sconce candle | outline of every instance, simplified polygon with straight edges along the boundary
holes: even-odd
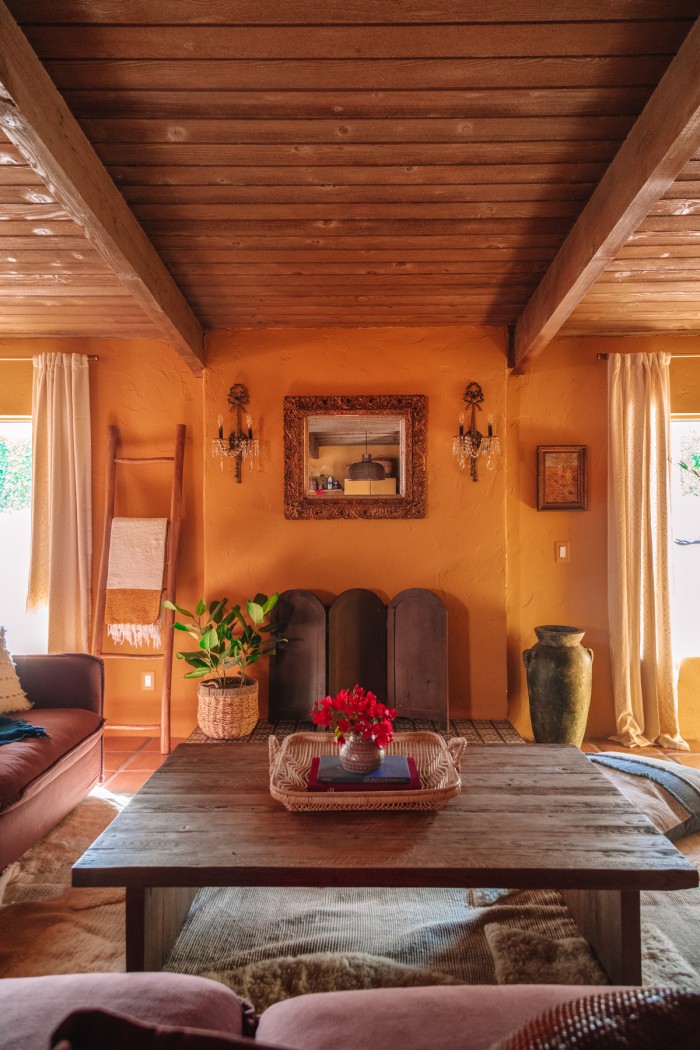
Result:
[[[469,464],[470,474],[473,481],[478,481],[477,461],[479,456],[485,456],[487,469],[493,469],[495,465],[495,457],[500,451],[499,439],[493,434],[492,416],[488,415],[487,437],[480,433],[476,426],[476,409],[480,411],[484,397],[480,384],[471,381],[466,389],[462,399],[471,407],[471,416],[468,432],[464,432],[464,412],[459,415],[459,434],[453,438],[452,452],[461,470]]]
[[[235,428],[225,439],[223,429],[223,416],[218,416],[218,438],[212,442],[212,456],[219,456],[222,470],[225,458],[232,461],[236,476],[237,483],[242,482],[242,459],[247,459],[252,471],[252,460],[259,456],[259,442],[253,439],[251,415],[246,415],[247,436],[243,431],[241,419],[242,409],[248,404],[249,396],[247,388],[242,384],[234,384],[230,389],[227,399],[232,411],[235,411]]]

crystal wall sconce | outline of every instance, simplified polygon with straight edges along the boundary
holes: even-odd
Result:
[[[478,481],[477,464],[479,457],[485,457],[487,469],[493,470],[495,466],[495,458],[500,454],[500,442],[493,432],[492,415],[487,416],[487,436],[483,435],[476,427],[476,410],[482,411],[483,393],[479,383],[472,382],[467,385],[463,399],[471,410],[468,429],[465,430],[465,413],[459,415],[459,434],[453,438],[452,452],[460,469],[464,470],[468,464],[472,481]]]
[[[227,401],[231,409],[235,414],[235,429],[226,437],[224,436],[223,415],[218,415],[218,436],[212,443],[212,456],[219,457],[222,471],[225,459],[232,461],[237,484],[242,482],[242,462],[247,459],[252,472],[252,461],[259,456],[259,441],[253,437],[252,420],[249,414],[245,414],[245,430],[242,421],[242,413],[249,403],[249,395],[247,387],[242,384],[234,384],[230,389]]]

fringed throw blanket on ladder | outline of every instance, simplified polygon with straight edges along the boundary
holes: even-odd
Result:
[[[160,619],[168,518],[116,518],[112,520],[106,595],[105,616],[109,637],[119,644],[127,643],[134,646],[150,645],[158,649],[161,644]]]

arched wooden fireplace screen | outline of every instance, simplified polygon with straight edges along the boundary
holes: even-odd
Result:
[[[270,720],[309,720],[313,701],[357,684],[373,691],[381,701],[396,709],[399,717],[434,721],[445,730],[448,725],[447,612],[441,599],[431,591],[415,587],[398,593],[387,605],[371,590],[357,588],[344,591],[327,608],[310,590],[289,590],[282,593],[273,615],[288,643],[279,647],[270,664],[269,713]]]

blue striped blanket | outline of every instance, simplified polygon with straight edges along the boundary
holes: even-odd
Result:
[[[688,818],[682,823],[666,832],[668,838],[675,839],[700,830],[700,773],[696,770],[657,759],[622,754],[615,752],[604,752],[586,755],[592,762],[626,773],[647,778],[655,782],[671,795],[688,813]]]

